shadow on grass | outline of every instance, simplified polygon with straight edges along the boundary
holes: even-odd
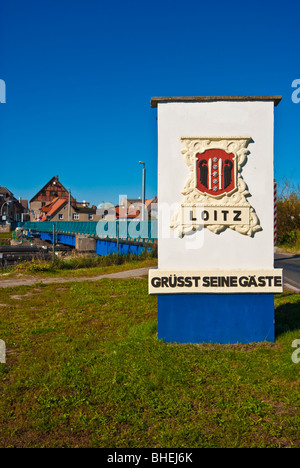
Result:
[[[275,336],[277,337],[289,331],[300,330],[300,295],[296,300],[292,300],[292,295],[290,303],[289,301],[277,306],[275,310]]]

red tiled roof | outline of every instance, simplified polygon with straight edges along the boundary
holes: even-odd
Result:
[[[50,203],[41,208],[41,211],[45,213],[46,213],[46,215],[42,217],[41,221],[46,221],[48,216],[53,216],[60,207],[68,201],[65,199],[59,198],[57,197]]]
[[[130,199],[126,200],[128,201],[130,205],[128,206],[133,206],[135,208],[141,207],[142,203],[142,200],[140,199]],[[155,197],[151,199],[145,199],[145,206],[148,208],[153,202],[157,202],[157,198]]]
[[[139,216],[140,214],[139,208],[138,210],[137,207],[133,207],[126,210],[126,208],[122,206],[116,206],[114,208],[116,216],[118,219],[121,215],[122,218],[126,217],[127,218],[135,218]]]
[[[21,204],[23,207],[23,208],[28,210],[28,200],[25,200],[21,199]]]

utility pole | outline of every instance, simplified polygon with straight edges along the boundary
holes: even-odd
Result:
[[[117,256],[119,256],[119,220],[116,220],[117,234]]]
[[[55,263],[55,224],[53,224],[53,263]]]

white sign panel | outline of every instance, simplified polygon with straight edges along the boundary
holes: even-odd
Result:
[[[178,102],[158,103],[158,205],[159,210],[158,249],[158,269],[175,272],[179,271],[218,270],[229,271],[244,270],[257,271],[274,269],[274,251],[273,144],[273,133],[274,105],[273,101],[227,101],[217,100],[213,102]]]

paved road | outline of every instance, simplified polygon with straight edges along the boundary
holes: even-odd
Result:
[[[284,284],[287,289],[300,294],[300,255],[296,255],[284,253],[275,253],[275,267],[283,269]]]

